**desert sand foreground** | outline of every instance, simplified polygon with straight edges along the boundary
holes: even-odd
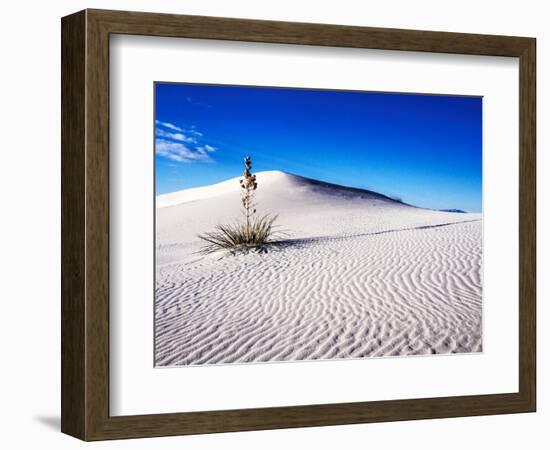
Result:
[[[205,256],[197,253],[203,243],[196,235],[211,230],[218,223],[227,223],[240,218],[238,178],[210,186],[156,196],[156,255],[155,360],[157,366],[282,361],[405,355],[478,352],[482,350],[481,246],[482,242],[481,214],[448,213],[412,207],[372,192],[327,184],[280,172],[258,172],[257,200],[259,213],[279,213],[278,225],[289,234],[287,243],[274,251],[223,257],[222,253]]]

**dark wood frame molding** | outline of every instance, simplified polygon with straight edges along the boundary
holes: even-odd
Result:
[[[344,26],[99,10],[86,10],[62,18],[62,376],[62,431],[84,440],[97,440],[345,424],[524,412],[535,411],[536,405],[536,208],[535,197],[536,141],[535,109],[536,40],[532,38]],[[519,149],[520,169],[519,216],[520,220],[519,291],[519,392],[501,394],[266,408],[131,416],[109,416],[109,54],[109,34],[125,34],[377,49],[519,57],[520,99],[519,103],[520,131]]]

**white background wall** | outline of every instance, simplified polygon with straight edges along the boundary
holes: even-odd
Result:
[[[550,91],[545,79],[550,78],[550,31],[546,1],[463,0],[459,2],[390,0],[379,2],[340,0],[336,2],[285,0],[267,2],[247,0],[164,0],[148,1],[110,0],[34,1],[18,0],[4,3],[0,17],[1,48],[0,87],[0,173],[2,212],[0,223],[0,348],[2,363],[0,374],[0,445],[7,449],[40,447],[59,449],[79,448],[87,445],[59,433],[60,329],[60,17],[86,7],[312,22],[480,33],[533,36],[538,38],[538,225],[539,229],[538,342],[539,412],[532,414],[331,427],[123,441],[91,444],[96,448],[190,448],[256,449],[261,448],[389,448],[457,449],[470,448],[549,448],[550,393],[545,380],[549,378],[550,309],[545,302],[549,295],[550,246],[546,229],[550,229],[550,215],[544,207],[550,187],[550,158],[545,149],[549,146],[550,133],[544,125],[549,123]]]

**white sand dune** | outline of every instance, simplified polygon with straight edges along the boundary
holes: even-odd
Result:
[[[332,358],[474,352],[482,350],[481,252],[482,236],[481,215],[441,212],[412,207],[373,192],[328,184],[280,172],[259,172],[257,200],[259,213],[278,213],[278,224],[290,234],[286,245],[267,253],[221,257],[217,255],[202,256],[197,252],[203,244],[196,234],[211,230],[218,223],[226,223],[239,218],[239,184],[236,178],[211,186],[158,196],[156,208],[156,267],[155,360],[157,366],[326,359]]]

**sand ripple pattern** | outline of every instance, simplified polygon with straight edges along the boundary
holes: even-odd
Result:
[[[215,256],[199,257],[156,265],[155,360],[157,366],[308,360],[407,355],[476,352],[482,351],[481,243],[482,220],[453,220],[399,228],[379,226],[374,232],[338,234],[294,241],[291,245],[270,253],[221,258]]]

